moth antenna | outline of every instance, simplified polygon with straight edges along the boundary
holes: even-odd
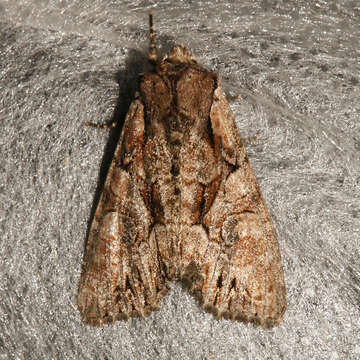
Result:
[[[157,50],[155,40],[155,34],[153,30],[153,18],[151,12],[149,15],[149,28],[150,34],[149,32],[150,44],[149,49],[148,60],[153,63],[156,63],[157,61]]]

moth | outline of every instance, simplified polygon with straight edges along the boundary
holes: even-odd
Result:
[[[213,313],[215,317],[255,323],[266,328],[279,324],[286,308],[286,294],[282,266],[276,236],[258,184],[250,166],[243,142],[236,127],[235,120],[221,87],[221,81],[217,74],[203,68],[185,46],[176,46],[158,62],[151,14],[149,61],[154,64],[154,71],[140,75],[139,89],[129,109],[90,230],[79,288],[78,306],[84,322],[95,327],[136,316],[143,317],[158,309],[171,281],[182,280],[206,311]]]

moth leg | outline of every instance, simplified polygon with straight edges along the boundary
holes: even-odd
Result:
[[[245,145],[248,143],[254,142],[259,140],[260,138],[260,136],[253,136],[251,137],[241,138],[242,143]]]
[[[243,98],[242,97],[240,94],[233,95],[226,93],[226,100],[230,103],[232,103]]]
[[[115,128],[117,124],[117,122],[115,121],[113,121],[107,124],[99,124],[90,122],[86,122],[85,125],[86,126],[93,127],[99,129],[108,129]]]

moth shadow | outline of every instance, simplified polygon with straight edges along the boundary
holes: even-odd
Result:
[[[111,118],[108,122],[116,124],[115,127],[111,128],[108,140],[101,163],[99,174],[97,187],[95,193],[94,199],[88,223],[84,251],[84,257],[85,255],[86,249],[91,227],[106,179],[107,174],[112,161],[117,144],[121,135],[122,130],[128,110],[138,88],[138,78],[141,73],[151,71],[152,67],[144,53],[138,50],[131,50],[126,60],[124,69],[118,71],[115,75],[116,83],[117,81],[119,87],[118,98]]]

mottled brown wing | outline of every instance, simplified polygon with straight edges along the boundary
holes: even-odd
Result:
[[[279,324],[286,307],[286,294],[282,266],[275,232],[257,182],[249,163],[247,156],[236,127],[234,117],[221,89],[218,79],[218,85],[214,92],[210,114],[211,134],[197,140],[199,147],[208,153],[205,157],[197,154],[193,164],[204,162],[199,172],[194,169],[188,184],[196,178],[201,187],[200,197],[202,216],[202,224],[185,225],[183,229],[181,250],[183,260],[182,277],[190,281],[190,288],[201,301],[205,310],[212,312],[216,316],[247,322],[252,322],[267,327]],[[193,210],[196,206],[194,193],[188,200]],[[188,154],[188,164],[192,155]]]
[[[132,103],[126,118],[121,138],[117,147],[93,221],[91,228],[87,246],[83,272],[81,277],[78,298],[78,306],[84,321],[92,325],[97,326],[134,316],[146,316],[152,310],[157,309],[162,298],[167,290],[164,278],[160,270],[154,234],[151,230],[152,216],[146,204],[148,191],[146,182],[142,151],[144,139],[144,107],[140,99],[136,99]]]

